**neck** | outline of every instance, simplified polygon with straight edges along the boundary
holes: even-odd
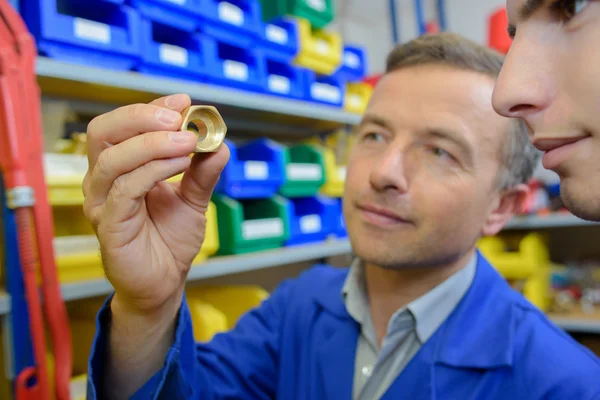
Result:
[[[380,344],[385,336],[388,323],[394,313],[428,292],[443,282],[466,265],[474,254],[474,248],[459,259],[449,264],[429,267],[421,267],[398,269],[383,268],[373,264],[365,263],[366,290],[368,295],[372,321],[376,331],[378,340]]]

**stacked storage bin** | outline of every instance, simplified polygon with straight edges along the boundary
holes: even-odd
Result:
[[[340,229],[341,203],[336,199],[321,195],[320,191],[324,184],[326,175],[325,166],[326,149],[320,145],[312,143],[302,143],[285,148],[285,181],[278,191],[291,201],[290,214],[290,238],[285,242],[288,246],[307,243],[324,241],[330,236],[336,235]]]
[[[219,237],[220,245],[219,254],[238,254],[281,247],[289,237],[289,201],[277,193],[284,181],[284,147],[273,141],[268,139],[257,139],[244,144],[236,144],[229,140],[225,140],[230,150],[230,159],[222,173],[212,198],[216,205],[219,223]]]
[[[215,334],[232,329],[243,314],[260,305],[268,296],[268,292],[258,286],[202,286],[189,288],[186,292],[186,298],[190,311],[194,334],[194,339],[198,342],[209,342]]]
[[[29,29],[35,37],[40,54],[67,62],[117,69],[132,69],[140,58],[140,18],[138,12],[128,5],[109,0],[21,0],[20,11]]]
[[[362,114],[366,109],[374,88],[364,81],[367,71],[367,62],[365,50],[359,46],[346,45],[343,51],[342,64],[335,74],[340,79],[345,82],[346,88],[346,92],[344,100],[344,109],[353,113]]]

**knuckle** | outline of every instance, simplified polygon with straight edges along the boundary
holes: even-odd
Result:
[[[110,196],[116,199],[117,198],[121,198],[125,196],[127,192],[127,185],[125,176],[119,176],[118,178],[113,181],[112,187],[110,191]]]
[[[110,149],[106,149],[99,154],[96,165],[94,169],[95,175],[101,177],[110,177],[112,169],[111,166],[111,153]]]
[[[149,134],[145,134],[141,136],[142,145],[143,148],[147,150],[151,150],[158,146],[157,145],[158,139],[157,141],[156,135]]]
[[[127,107],[127,111],[126,113],[128,117],[135,120],[136,119],[142,118],[147,114],[147,110],[152,107],[146,104],[138,103],[134,104],[132,104],[128,106]]]
[[[101,124],[102,118],[103,120],[103,115],[100,115],[95,117],[88,123],[87,128],[87,132],[86,130],[88,140],[95,138],[97,134],[98,128]]]
[[[84,215],[93,227],[97,226],[99,222],[97,207],[94,206],[91,201],[86,199],[83,204],[83,211]]]

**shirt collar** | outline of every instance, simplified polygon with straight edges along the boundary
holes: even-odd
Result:
[[[477,258],[475,254],[465,267],[461,269],[433,289],[394,313],[388,325],[388,332],[393,329],[396,322],[404,324],[405,310],[409,310],[415,321],[417,335],[420,342],[425,343],[446,319],[463,297],[471,285],[473,281],[477,267]],[[369,304],[365,286],[364,266],[361,260],[355,259],[351,267],[342,289],[342,297],[348,312],[353,319],[362,325],[371,323],[369,312]]]

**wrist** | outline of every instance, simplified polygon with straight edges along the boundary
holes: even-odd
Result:
[[[146,330],[150,326],[165,327],[175,321],[182,303],[183,289],[163,302],[159,306],[147,307],[140,307],[138,304],[120,296],[118,292],[113,295],[110,305],[113,322],[127,321],[129,326],[134,324]]]

